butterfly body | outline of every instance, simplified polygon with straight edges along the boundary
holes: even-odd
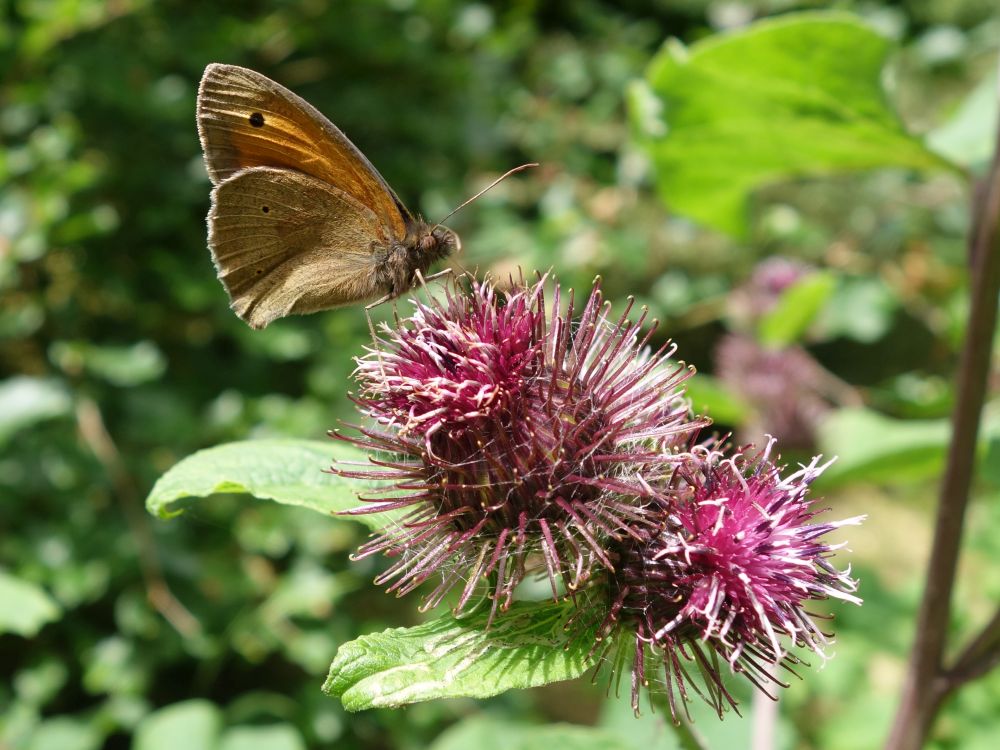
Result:
[[[418,219],[404,240],[392,244],[383,255],[377,250],[377,283],[382,293],[391,297],[400,296],[414,285],[416,271],[425,272],[431,264],[450,255],[456,248],[454,232],[441,227],[436,228]]]
[[[279,317],[403,294],[430,265],[459,248],[458,237],[448,228],[429,224],[411,214],[370,162],[331,122],[300,97],[253,70],[214,63],[206,68],[198,94],[198,126],[208,172],[214,186],[209,217],[209,245],[218,275],[230,297],[234,311],[254,328],[261,328]]]

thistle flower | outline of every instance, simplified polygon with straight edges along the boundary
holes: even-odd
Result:
[[[750,414],[738,433],[742,441],[749,442],[757,441],[765,434],[780,434],[784,447],[808,450],[815,446],[818,426],[836,403],[856,404],[858,398],[852,389],[823,368],[806,350],[796,345],[776,350],[766,348],[750,337],[739,334],[727,334],[721,338],[715,350],[715,370],[718,378],[750,405]]]
[[[668,362],[675,349],[667,343],[653,353],[647,349],[655,324],[644,331],[645,311],[633,323],[627,318],[632,305],[614,320],[596,284],[575,326],[572,293],[564,314],[558,285],[547,317],[544,295],[545,278],[534,284],[515,283],[509,291],[499,292],[489,283],[473,282],[469,293],[449,291],[443,299],[415,303],[414,314],[391,327],[383,325],[381,337],[358,363],[356,376],[361,388],[356,403],[372,424],[357,428],[361,436],[340,437],[379,455],[366,467],[334,467],[340,475],[387,481],[387,493],[348,513],[405,510],[401,519],[360,548],[356,558],[381,553],[397,560],[375,581],[402,596],[435,576],[438,582],[423,606],[434,606],[461,583],[455,610],[461,611],[484,581],[491,581],[492,613],[509,606],[514,587],[536,569],[549,577],[554,598],[562,587],[573,592],[589,579],[594,568],[614,568],[605,548],[609,540],[639,539],[678,460],[675,449],[706,422],[692,418],[679,386],[689,373],[685,365]]]
[[[835,405],[859,405],[860,401],[855,390],[829,372],[802,347],[793,345],[777,349],[763,346],[755,337],[745,333],[756,328],[764,316],[772,312],[786,290],[812,272],[812,267],[796,259],[774,256],[757,263],[750,278],[728,297],[728,310],[731,324],[740,332],[723,335],[714,350],[715,374],[734,393],[742,397],[749,407],[749,414],[737,433],[743,442],[758,442],[767,434],[779,435],[785,449],[811,450],[815,445],[818,425]]]
[[[734,290],[729,296],[727,307],[730,315],[745,327],[751,327],[774,308],[785,290],[797,282],[813,270],[811,266],[797,259],[780,256],[772,256],[761,261],[755,266],[749,279]]]
[[[789,669],[799,660],[782,645],[782,639],[821,655],[828,639],[803,607],[808,600],[835,598],[860,604],[849,570],[839,572],[827,559],[840,546],[820,541],[825,534],[841,526],[859,523],[862,517],[823,523],[811,522],[817,514],[807,496],[809,486],[829,464],[820,465],[818,458],[783,478],[770,456],[775,441],[771,439],[764,450],[751,458],[738,453],[729,457],[709,444],[696,447],[676,473],[673,498],[661,507],[660,528],[640,541],[626,538],[619,548],[616,574],[610,576],[610,605],[598,630],[619,676],[632,648],[632,706],[638,712],[640,688],[649,684],[648,669],[661,669],[672,713],[677,716],[677,696],[687,703],[689,686],[720,713],[738,704],[724,686],[719,667],[723,661],[766,693],[767,683],[781,684],[768,670],[775,663]],[[704,691],[692,677],[692,667],[704,677]]]

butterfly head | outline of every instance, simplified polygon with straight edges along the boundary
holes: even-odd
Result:
[[[442,225],[427,226],[424,233],[419,237],[417,245],[423,258],[430,262],[441,259],[461,250],[461,243],[457,234],[452,230]]]

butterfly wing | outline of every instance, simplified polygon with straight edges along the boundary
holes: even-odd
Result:
[[[197,107],[198,130],[212,184],[219,185],[243,169],[254,167],[281,167],[300,171],[328,183],[370,209],[399,238],[405,237],[407,226],[414,219],[377,170],[343,133],[308,102],[282,86],[255,71],[233,65],[211,64],[206,68],[199,89]]]
[[[377,270],[391,241],[379,217],[351,195],[307,174],[284,169],[259,167],[242,170],[217,185],[212,194],[212,207],[209,214],[209,246],[220,278],[230,298],[233,310],[254,328],[263,328],[274,319],[296,313],[308,313],[370,299],[382,293]]]

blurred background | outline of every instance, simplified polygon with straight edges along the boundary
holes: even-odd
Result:
[[[142,503],[157,476],[195,449],[245,437],[288,436],[318,439],[353,412],[345,396],[353,363],[369,335],[358,308],[284,320],[256,333],[230,313],[204,241],[209,192],[193,118],[197,83],[206,64],[217,60],[256,68],[311,101],[350,136],[413,210],[435,220],[511,166],[534,160],[542,166],[508,180],[450,220],[464,240],[463,266],[503,273],[554,267],[564,285],[586,290],[597,273],[612,301],[635,295],[700,372],[690,389],[695,406],[746,441],[773,431],[788,462],[820,451],[843,456],[819,490],[837,518],[868,512],[867,525],[850,531],[851,560],[862,583],[863,608],[835,607],[836,659],[810,670],[781,697],[780,747],[855,748],[876,746],[885,736],[898,694],[922,577],[966,305],[967,184],[956,175],[884,170],[770,186],[753,197],[747,237],[738,241],[670,213],[652,188],[651,164],[631,138],[625,93],[669,36],[688,42],[786,10],[833,7],[856,12],[900,44],[887,75],[891,96],[912,133],[926,134],[976,174],[988,159],[1000,22],[995,0],[845,0],[835,5],[791,0],[662,0],[472,3],[455,0],[265,0],[188,3],[177,0],[8,0],[0,3],[0,745],[3,750],[89,750],[96,748],[392,748],[448,747],[486,721],[599,723],[636,748],[673,746],[660,717],[632,718],[628,706],[582,680],[476,702],[456,700],[348,715],[319,689],[337,645],[366,632],[419,621],[414,602],[399,603],[369,585],[379,561],[347,561],[365,531],[349,522],[316,523],[309,511],[220,496],[169,522],[146,516]],[[990,416],[957,594],[954,635],[974,633],[1000,596],[1000,430]],[[990,748],[1000,734],[1000,683],[994,674],[963,691],[940,718],[934,748]],[[763,347],[759,326],[802,278],[815,280],[822,303],[791,341]],[[706,717],[698,725],[717,747],[745,747],[750,721]]]

